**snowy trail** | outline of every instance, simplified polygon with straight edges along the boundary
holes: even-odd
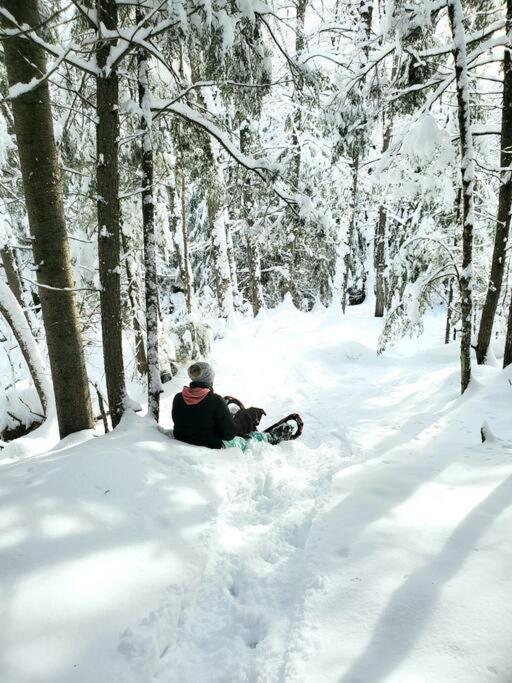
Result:
[[[422,352],[414,340],[378,358],[374,350],[379,324],[360,306],[344,319],[334,310],[302,314],[286,304],[251,321],[239,321],[215,347],[216,390],[267,410],[266,425],[296,409],[306,418],[303,439],[276,447],[255,443],[243,457],[235,448],[217,453],[170,441],[144,418],[130,416],[116,432],[104,438],[62,444],[58,452],[5,465],[0,482],[0,589],[2,596],[0,678],[13,683],[123,682],[209,683],[511,683],[510,643],[512,639],[511,599],[512,449],[509,417],[512,373],[479,367],[476,382],[462,400],[458,396],[457,349],[422,340]],[[162,408],[163,427],[170,427],[170,400],[186,380],[183,374],[167,386]],[[479,428],[484,418],[502,439],[479,444]],[[433,319],[431,337],[440,337]]]

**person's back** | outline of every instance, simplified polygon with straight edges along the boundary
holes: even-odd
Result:
[[[172,411],[175,438],[190,444],[217,449],[223,448],[223,441],[229,441],[235,437],[236,428],[227,405],[222,397],[213,392],[213,382],[214,376],[212,368],[206,363],[196,363],[189,368],[189,376],[192,380],[191,384],[174,397]]]

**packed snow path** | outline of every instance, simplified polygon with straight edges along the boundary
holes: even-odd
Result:
[[[297,409],[307,424],[302,440],[277,447],[255,444],[244,457],[234,449],[215,453],[171,441],[144,418],[129,415],[115,433],[81,443],[77,436],[45,455],[19,459],[5,452],[0,470],[0,629],[0,680],[12,683],[124,682],[329,683],[510,683],[512,677],[511,563],[512,487],[512,373],[479,367],[476,382],[462,399],[458,397],[457,347],[439,345],[442,321],[431,320],[430,334],[377,358],[374,350],[379,324],[360,306],[343,319],[335,310],[302,314],[285,305],[254,320],[238,322],[215,347],[216,389],[267,410],[266,424]],[[186,379],[182,375],[167,386],[162,408],[164,427],[170,428],[170,400]],[[499,437],[481,446],[478,433],[484,418]]]

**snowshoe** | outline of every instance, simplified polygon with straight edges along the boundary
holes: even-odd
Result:
[[[293,440],[298,438],[302,434],[304,425],[300,416],[295,413],[288,416],[263,431],[269,435],[269,443],[275,444],[287,440]],[[293,425],[293,421],[295,424],[295,430]]]
[[[267,435],[267,440],[269,444],[274,445],[278,444],[283,441],[287,441],[291,439],[294,430],[292,425],[288,423],[283,423],[268,429],[264,431]]]
[[[282,419],[273,425],[262,431],[268,435],[268,443],[274,445],[283,441],[294,440],[298,438],[303,433],[303,421],[298,413],[293,413]],[[244,406],[240,399],[230,396],[225,396],[224,399],[229,407],[232,405],[237,406],[238,410],[234,414],[234,419],[239,411],[247,412]]]

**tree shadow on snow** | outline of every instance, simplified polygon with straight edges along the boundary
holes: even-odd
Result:
[[[408,578],[394,593],[375,627],[370,641],[365,650],[338,682],[341,683],[377,683],[384,680],[407,657],[428,621],[438,600],[443,587],[459,570],[467,556],[473,551],[478,540],[492,524],[495,519],[512,504],[512,476],[509,476],[469,513],[452,533],[439,553],[427,564]]]
[[[213,523],[219,495],[197,464],[203,455],[167,439],[141,419],[139,427],[128,432],[122,428],[107,435],[58,452],[8,465],[2,471],[2,493],[0,502],[0,588],[4,597],[0,618],[2,632],[11,636],[3,640],[0,656],[0,670],[12,680],[31,681],[29,653],[51,648],[44,643],[73,641],[73,652],[81,651],[79,664],[94,669],[96,651],[116,647],[115,632],[109,634],[111,643],[103,642],[101,634],[102,615],[126,629],[126,606],[132,598],[136,607],[129,618],[143,618],[155,606],[136,595],[149,597],[170,586],[186,565],[199,571],[203,551],[197,541],[198,535]],[[48,655],[53,664],[45,671],[42,663],[36,680],[68,683],[76,673],[64,647]],[[158,562],[163,562],[163,572],[150,573]],[[126,575],[131,573],[135,577],[125,582]],[[28,672],[21,672],[26,663]]]

